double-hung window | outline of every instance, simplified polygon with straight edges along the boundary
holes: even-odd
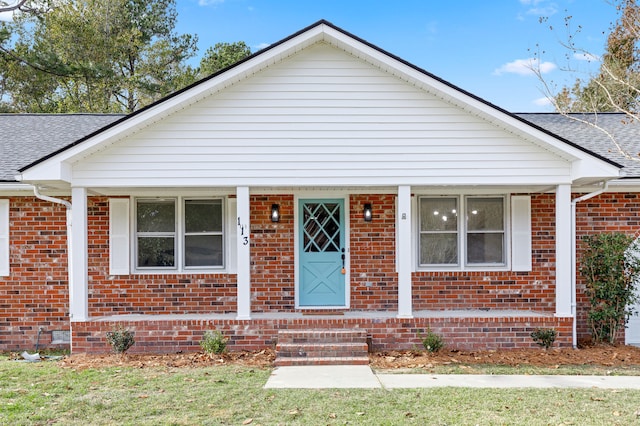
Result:
[[[419,262],[421,267],[450,268],[458,269],[484,267],[505,267],[507,262],[506,253],[506,215],[505,196],[443,196],[441,197],[421,197],[419,204]]]
[[[218,268],[224,267],[223,208],[223,199],[194,199],[178,197],[177,198],[147,199],[141,198],[136,200],[135,227],[135,261],[136,269],[143,270],[147,269],[178,270]]]

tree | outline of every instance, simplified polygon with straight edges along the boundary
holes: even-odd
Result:
[[[639,49],[640,35],[640,9],[634,0],[625,0],[616,6],[621,13],[619,19],[608,36],[604,54],[602,55],[599,72],[586,81],[578,79],[572,87],[563,87],[559,93],[554,96],[554,103],[557,109],[563,112],[628,112],[634,114],[638,111],[638,102],[640,95],[640,53]],[[579,53],[590,56],[594,56],[577,48],[571,40],[566,46],[575,53]]]
[[[178,36],[174,31],[177,15],[174,0],[69,0],[57,2],[48,12],[39,14],[20,14],[12,28],[17,38],[11,49],[4,48],[0,55],[1,84],[5,101],[14,112],[131,112],[179,89],[187,69],[184,61],[196,54],[197,37],[187,34]]]
[[[251,55],[251,50],[243,41],[233,43],[218,43],[207,49],[200,63],[199,74],[202,77],[209,75],[226,68]]]
[[[572,86],[564,86],[559,91],[555,91],[552,84],[545,80],[539,67],[540,60],[532,62],[539,65],[532,67],[542,84],[544,93],[557,112],[572,120],[577,121],[600,131],[612,142],[618,152],[628,160],[640,162],[640,157],[635,153],[628,152],[619,142],[613,133],[599,124],[597,117],[600,112],[616,112],[624,114],[628,123],[640,121],[639,109],[640,91],[640,9],[634,0],[613,0],[612,4],[619,14],[619,19],[611,27],[604,54],[600,56],[579,47],[576,42],[575,34],[581,31],[581,27],[574,33],[569,32],[568,40],[563,45],[568,52],[567,57],[578,56],[600,61],[599,71],[585,80],[578,78]],[[565,27],[570,28],[571,16],[565,18]],[[568,67],[567,72],[573,73],[577,70]],[[540,22],[546,22],[547,18],[542,18]]]
[[[0,1],[0,13],[16,11],[20,10],[23,11],[28,10],[28,0],[13,0],[11,1]]]

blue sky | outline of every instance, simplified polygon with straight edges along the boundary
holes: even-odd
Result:
[[[584,50],[596,55],[602,54],[610,26],[617,18],[615,8],[604,0],[386,0],[177,0],[178,32],[198,34],[200,54],[217,42],[245,41],[254,51],[280,40],[321,19],[325,19],[349,32],[434,74],[484,99],[512,112],[531,112],[552,111],[543,101],[542,84],[536,76],[530,74],[526,65],[537,51],[541,53],[545,80],[553,84],[568,84],[579,75],[566,72],[568,51],[559,44],[567,39],[567,35],[581,26],[576,42]],[[587,61],[571,58],[570,65],[587,73],[589,65]],[[565,27],[565,16],[572,16],[570,30]],[[549,18],[545,24],[540,24],[540,16]]]
[[[577,46],[593,55],[602,54],[610,28],[617,18],[615,7],[607,0],[176,0],[178,16],[177,32],[197,34],[199,38],[199,55],[215,43],[243,41],[255,51],[280,40],[322,19],[326,19],[339,27],[448,81],[498,106],[513,112],[537,112],[552,111],[545,98],[540,79],[531,73],[528,65],[535,56],[541,58],[541,68],[545,71],[544,80],[552,86],[572,85],[577,77],[588,78],[588,72],[597,69],[597,63],[585,61],[583,57],[573,58],[561,44],[580,27],[575,39]],[[568,73],[567,67],[577,68],[582,73]],[[565,26],[566,16],[572,16],[570,27]],[[548,18],[545,23],[540,23],[540,17]],[[192,60],[195,65],[199,57]]]

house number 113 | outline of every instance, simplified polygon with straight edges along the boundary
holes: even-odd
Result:
[[[240,229],[240,236],[242,243],[242,245],[248,245],[249,243],[249,238],[248,231],[246,236],[245,233],[246,225],[241,224],[241,220],[239,216],[237,219],[238,226]]]

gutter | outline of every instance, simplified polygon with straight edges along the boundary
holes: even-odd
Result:
[[[577,261],[577,248],[576,215],[576,207],[579,202],[585,201],[608,191],[609,181],[603,181],[601,188],[595,191],[579,197],[571,201],[571,222],[572,244],[571,267],[572,271],[571,278],[571,304],[572,326],[572,335],[573,349],[577,348],[577,297],[576,293],[577,289],[577,269],[576,265]]]

